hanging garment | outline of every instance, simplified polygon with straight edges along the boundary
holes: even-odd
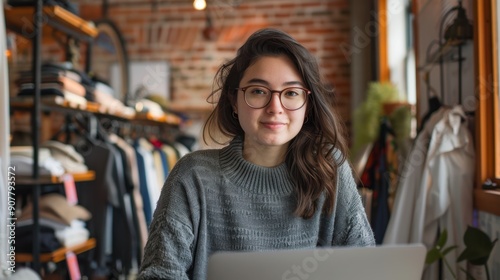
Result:
[[[111,246],[112,241],[108,233],[111,232],[111,221],[110,216],[106,214],[109,203],[107,198],[113,195],[115,184],[113,180],[111,169],[113,164],[113,160],[110,149],[106,144],[100,142],[95,145],[90,146],[86,152],[82,153],[89,169],[95,171],[95,180],[87,186],[77,189],[79,201],[79,203],[90,211],[93,217],[88,223],[88,227],[91,234],[96,240],[96,247],[94,250],[94,258],[96,262],[98,270],[106,271],[108,256],[108,252],[107,248]]]
[[[177,151],[172,145],[168,144],[163,144],[161,148],[165,153],[167,157],[168,165],[168,171],[170,172],[178,160],[179,159],[179,155]]]
[[[166,179],[165,173],[164,171],[164,167],[161,154],[160,149],[156,148],[152,151],[153,162],[156,173],[156,178],[157,184],[155,185],[162,187]]]
[[[418,130],[419,133],[422,129],[423,129],[426,124],[426,123],[433,114],[443,106],[441,102],[438,97],[434,96],[428,99],[428,111],[422,118],[421,122],[421,126]]]
[[[149,141],[144,138],[138,139],[139,150],[142,150],[142,154],[144,161],[146,177],[148,192],[150,196],[151,208],[153,214],[158,200],[159,199],[162,186],[163,186],[163,182],[159,183],[157,174],[156,176],[157,171],[154,160],[153,155],[154,147]]]
[[[152,217],[153,211],[152,213],[151,198],[147,185],[148,185],[146,171],[145,163],[143,155],[144,151],[139,146],[137,142],[134,145],[136,156],[138,173],[139,177],[139,189],[143,204],[143,210],[147,226],[151,223]]]
[[[458,279],[466,279],[464,272],[460,271],[460,267],[465,269],[464,264],[457,264],[456,260],[461,252],[465,249],[462,238],[468,225],[472,225],[472,196],[474,173],[474,161],[475,153],[471,134],[467,127],[465,114],[461,106],[450,108],[441,108],[432,115],[421,132],[417,137],[413,148],[405,164],[396,196],[394,207],[384,240],[384,244],[424,243],[428,249],[433,247],[440,231],[447,228],[448,234],[448,241],[446,246],[457,245],[457,249],[446,256],[448,263]],[[439,279],[438,263],[426,266],[422,279],[429,280]],[[442,273],[443,279],[453,279],[448,269],[443,266]]]
[[[119,205],[112,208],[113,214],[113,260],[123,266],[123,272],[134,274],[138,272],[140,253],[139,244],[138,225],[133,196],[131,195],[132,189],[130,182],[124,175],[126,170],[125,152],[115,144],[110,144],[112,150],[112,154],[114,158],[113,177],[116,183]]]
[[[390,215],[389,202],[389,193],[393,169],[393,162],[389,160],[395,156],[388,157],[393,152],[391,130],[388,120],[384,118],[380,124],[380,132],[376,142],[375,141],[369,155],[363,172],[361,176],[361,183],[359,189],[366,189],[370,190],[371,201],[365,205],[369,204],[370,209],[366,210],[370,218],[370,222],[375,238],[377,244],[382,244]]]
[[[142,196],[146,221],[148,225],[151,223],[152,218],[157,202],[159,198],[163,182],[159,186],[153,156],[153,152],[154,148],[152,144],[148,142],[145,138],[140,138],[135,141],[134,146],[136,153],[139,172],[140,184],[140,192]]]
[[[114,134],[109,135],[109,139],[117,145],[125,152],[126,166],[127,171],[124,173],[130,175],[130,183],[132,186],[132,192],[133,200],[135,204],[135,208],[140,236],[140,254],[142,257],[142,251],[147,241],[147,225],[143,208],[143,199],[139,189],[140,185],[139,180],[139,174],[137,164],[136,154],[134,148],[128,143],[123,139]]]

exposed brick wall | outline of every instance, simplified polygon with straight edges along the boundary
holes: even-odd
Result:
[[[275,27],[286,31],[307,47],[318,59],[326,83],[336,87],[336,103],[342,115],[347,122],[350,117],[350,74],[349,65],[340,47],[340,43],[349,43],[350,30],[349,21],[349,0],[222,0],[208,1],[208,8],[217,36],[211,40],[204,38],[203,31],[206,25],[206,11],[195,11],[190,0],[142,1],[136,0],[122,1],[109,1],[108,17],[116,23],[125,39],[128,56],[131,61],[168,61],[171,67],[172,103],[198,108],[208,108],[206,98],[210,92],[216,70],[223,62],[233,57],[237,49],[252,32],[263,27]],[[90,20],[101,18],[101,6],[102,1],[88,0],[80,2],[80,13],[83,18]]]
[[[350,130],[350,66],[341,46],[350,46],[350,19],[349,0],[207,0],[209,6],[206,11],[196,11],[192,5],[193,0],[158,0],[152,1],[130,0],[109,0],[108,16],[117,26],[125,40],[129,61],[166,61],[170,64],[171,103],[175,108],[190,111],[193,117],[202,119],[212,106],[205,101],[211,91],[214,75],[221,64],[234,57],[236,51],[252,32],[263,27],[273,27],[281,29],[293,36],[313,53],[318,60],[325,83],[335,88],[335,104]],[[12,67],[12,79],[15,79],[17,70],[28,70],[30,65],[31,43],[19,37],[18,43],[18,63]],[[82,0],[78,1],[80,16],[90,21],[102,18],[102,0]],[[64,46],[45,40],[42,48],[44,61],[61,61],[65,59]],[[207,40],[202,31],[206,28],[207,10],[209,14],[217,36]],[[97,66],[107,67],[111,64],[108,57],[100,56],[93,64]],[[81,44],[80,61],[84,64],[86,44]]]

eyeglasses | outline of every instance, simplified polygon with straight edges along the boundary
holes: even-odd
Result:
[[[246,104],[250,107],[256,109],[260,109],[266,107],[270,102],[272,98],[272,93],[278,93],[281,104],[285,109],[293,111],[293,110],[297,110],[303,107],[307,101],[307,97],[311,92],[305,88],[297,87],[292,87],[286,88],[280,91],[278,90],[272,90],[264,86],[258,85],[251,85],[244,87],[235,89],[243,91]]]

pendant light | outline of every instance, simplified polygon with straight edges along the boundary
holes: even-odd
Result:
[[[196,10],[204,10],[206,7],[206,1],[204,0],[194,0],[193,5]]]

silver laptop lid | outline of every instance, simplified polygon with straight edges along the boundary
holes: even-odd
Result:
[[[340,280],[360,280],[364,279],[375,280],[420,280],[422,275],[426,253],[426,247],[420,244],[413,244],[409,245],[386,245],[374,247],[350,247],[322,248],[302,250],[289,250],[254,252],[219,252],[212,255],[209,259],[207,280],[272,280],[276,279],[291,280],[325,280],[329,279]]]

